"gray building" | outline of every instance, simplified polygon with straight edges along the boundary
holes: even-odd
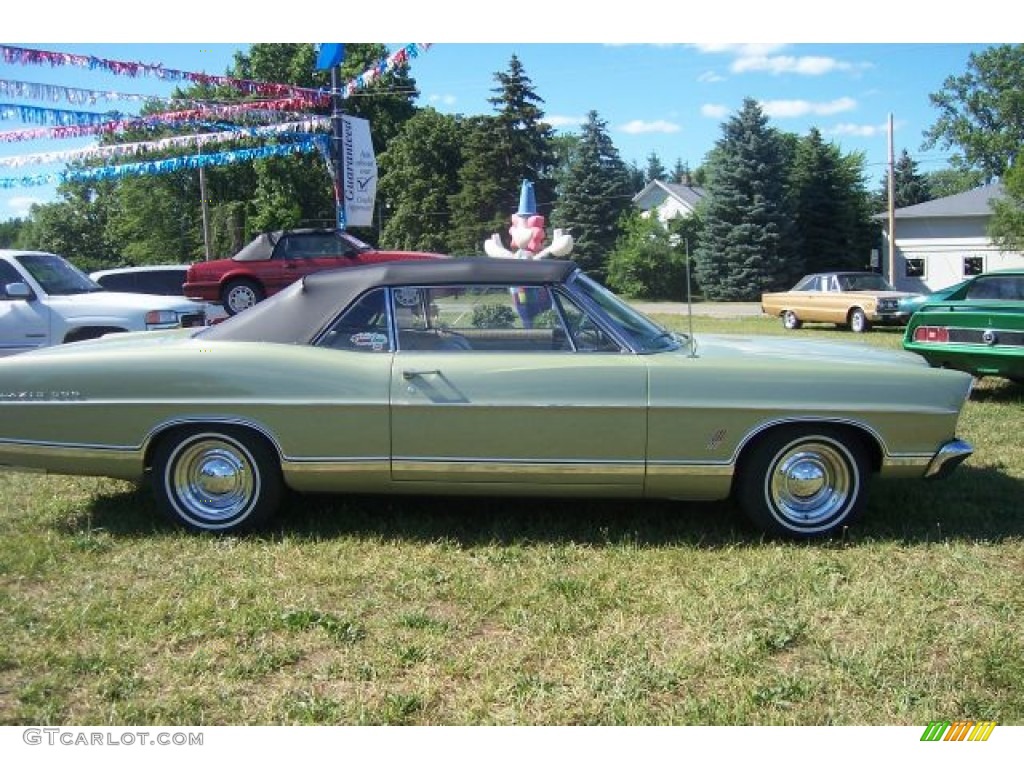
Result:
[[[991,202],[1005,195],[1000,184],[991,184],[962,193],[895,210],[894,275],[888,275],[889,247],[888,214],[876,215],[883,225],[882,268],[897,289],[925,293],[949,286],[974,275],[1003,268],[1024,267],[1024,253],[1001,251],[988,235],[988,226],[993,214]]]

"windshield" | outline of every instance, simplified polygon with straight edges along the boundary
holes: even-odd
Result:
[[[48,295],[71,295],[101,291],[105,290],[86,275],[63,258],[54,254],[34,253],[16,257],[19,262]]]
[[[894,289],[881,275],[875,274],[863,274],[861,275],[840,275],[839,280],[843,291],[893,291]]]
[[[572,284],[583,294],[602,309],[618,330],[638,352],[655,352],[676,350],[681,346],[680,338],[674,333],[657,324],[631,307],[610,291],[582,273],[578,273]]]

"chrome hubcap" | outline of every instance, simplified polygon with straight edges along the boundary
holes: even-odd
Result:
[[[258,493],[258,479],[253,470],[253,460],[242,447],[221,438],[205,437],[185,445],[171,464],[170,488],[188,516],[198,521],[217,522],[232,519],[245,512]]]
[[[780,456],[769,479],[768,490],[773,506],[784,520],[805,527],[830,518],[845,508],[856,489],[856,480],[844,455],[834,446],[822,442],[798,446],[786,451]]]
[[[228,296],[228,304],[234,311],[239,312],[251,307],[255,304],[255,295],[253,291],[246,287],[239,287],[231,290]]]

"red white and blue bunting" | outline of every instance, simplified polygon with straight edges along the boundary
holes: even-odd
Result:
[[[331,119],[324,117],[314,119],[208,133],[169,137],[153,141],[111,145],[104,145],[80,149],[31,154],[7,157],[0,157],[0,167],[16,168],[32,165],[41,165],[79,161],[100,160],[137,156],[152,152],[159,152],[186,147],[200,149],[206,145],[251,138],[270,138],[290,134],[311,134],[329,129]]]
[[[220,166],[241,162],[250,162],[259,159],[318,151],[323,152],[327,137],[314,137],[300,141],[256,148],[235,150],[211,154],[193,155],[162,160],[85,169],[17,178],[0,178],[0,188],[7,188],[50,185],[72,180],[79,181],[92,181],[114,179],[132,176],[168,173],[185,169]]]
[[[123,165],[70,170],[44,175],[0,178],[0,188],[48,185],[64,181],[108,179],[251,161],[262,158],[317,151],[329,158],[329,137],[316,131],[329,125],[329,119],[309,116],[310,111],[330,105],[331,91],[187,72],[151,65],[1,45],[0,53],[7,64],[75,66],[131,77],[150,76],[164,80],[230,87],[242,93],[278,97],[270,100],[224,105],[201,105],[193,109],[128,118],[117,112],[98,113],[0,103],[0,119],[16,118],[23,122],[49,126],[44,128],[0,132],[0,143],[53,138],[73,138],[153,127],[184,126],[195,129],[205,128],[218,119],[279,119],[289,114],[306,116],[301,120],[256,128],[238,128],[228,131],[172,137],[151,142],[93,147],[81,150],[0,158],[0,166],[15,167],[72,160],[120,157],[188,145],[201,147],[205,144],[251,137],[306,135],[304,139],[256,148],[195,155]],[[46,101],[64,101],[74,104],[91,104],[98,100],[147,100],[151,97],[0,79],[0,95]],[[405,45],[339,88],[341,96],[348,98],[428,50],[431,43]]]
[[[0,96],[9,98],[56,103],[63,102],[76,105],[93,104],[99,101],[114,101],[123,102],[134,101],[143,102],[154,100],[155,97],[139,94],[76,88],[40,83],[0,79]]]

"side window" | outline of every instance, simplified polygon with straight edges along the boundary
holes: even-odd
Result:
[[[6,285],[10,283],[23,282],[23,279],[17,271],[10,265],[4,261],[0,261],[0,300],[10,300],[6,290]]]
[[[399,350],[536,352],[569,351],[571,346],[560,318],[552,306],[550,289],[542,286],[467,285],[438,287],[407,287],[394,290]]]
[[[363,352],[391,352],[392,348],[388,326],[386,307],[386,294],[384,289],[376,289],[363,296],[347,309],[316,342],[316,346]]]
[[[558,303],[569,327],[569,330],[578,352],[610,352],[619,353],[621,350],[618,344],[610,337],[574,302],[562,294],[557,294]]]
[[[286,237],[279,246],[285,259],[310,259],[345,255],[346,250],[340,240],[331,233],[318,233],[314,234],[291,235]]]
[[[984,272],[984,264],[983,257],[977,256],[971,257],[963,257],[963,277],[969,277],[981,274]]]
[[[905,262],[905,277],[911,277],[926,278],[925,258],[907,258]]]

